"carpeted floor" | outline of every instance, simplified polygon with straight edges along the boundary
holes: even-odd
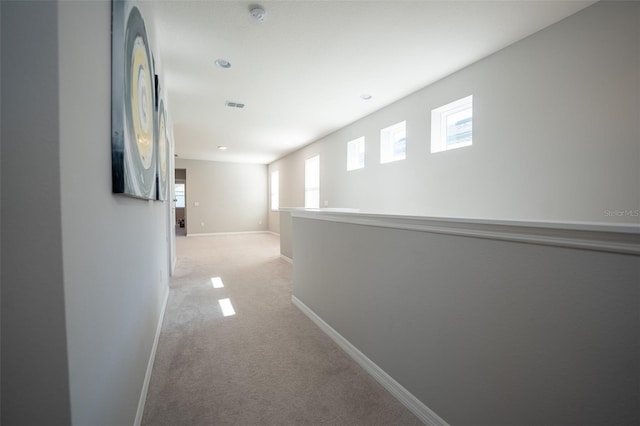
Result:
[[[171,287],[144,413],[142,425],[418,425],[420,421],[376,382],[291,303],[292,281],[292,265],[279,258],[279,238],[270,234],[177,238],[178,263]],[[218,300],[229,298],[236,315],[223,316]],[[224,288],[213,288],[212,277],[221,277]]]

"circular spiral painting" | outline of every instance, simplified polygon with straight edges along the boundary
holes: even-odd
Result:
[[[165,200],[167,196],[168,165],[168,139],[166,118],[166,114],[164,106],[164,102],[160,99],[158,110],[158,198],[160,200]]]
[[[155,134],[154,117],[155,94],[153,64],[144,22],[137,7],[132,7],[127,20],[124,41],[124,84],[125,127],[124,144],[124,164],[125,192],[145,198],[155,198],[156,170]]]

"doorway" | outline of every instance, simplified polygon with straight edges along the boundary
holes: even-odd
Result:
[[[176,236],[187,236],[187,227],[186,196],[187,198],[186,189],[186,169],[175,169],[175,181],[174,185],[175,195],[175,219],[176,217],[175,230]]]

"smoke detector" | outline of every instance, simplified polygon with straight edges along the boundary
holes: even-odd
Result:
[[[250,5],[249,10],[254,19],[255,19],[260,22],[264,21],[264,20],[266,16],[266,12],[264,8],[262,6],[258,5]]]

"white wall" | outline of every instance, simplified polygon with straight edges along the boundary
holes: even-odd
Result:
[[[632,2],[608,2],[596,4],[336,132],[301,150],[271,164],[268,171],[280,170],[281,206],[302,206],[304,199],[304,160],[316,154],[321,156],[321,206],[326,199],[331,207],[354,207],[365,211],[433,216],[492,218],[496,219],[638,223],[640,217],[607,215],[607,211],[640,210],[640,45],[640,4]],[[470,94],[474,95],[474,144],[470,147],[430,155],[430,113],[432,109]],[[407,119],[407,160],[383,165],[379,164],[379,129]],[[366,137],[366,168],[346,172],[346,142],[361,136]],[[270,229],[274,230],[278,213],[270,215]]]
[[[145,201],[111,194],[111,1],[89,2],[4,2],[2,8],[3,67],[2,188],[2,285],[2,352],[2,421],[8,424],[130,425],[134,423],[153,342],[168,287],[169,241],[169,203]],[[142,10],[152,33],[151,3],[145,3]]]
[[[176,159],[175,168],[186,169],[186,199],[187,206],[186,213],[187,235],[215,233],[265,231],[267,227],[267,165],[229,163],[197,160]]]

